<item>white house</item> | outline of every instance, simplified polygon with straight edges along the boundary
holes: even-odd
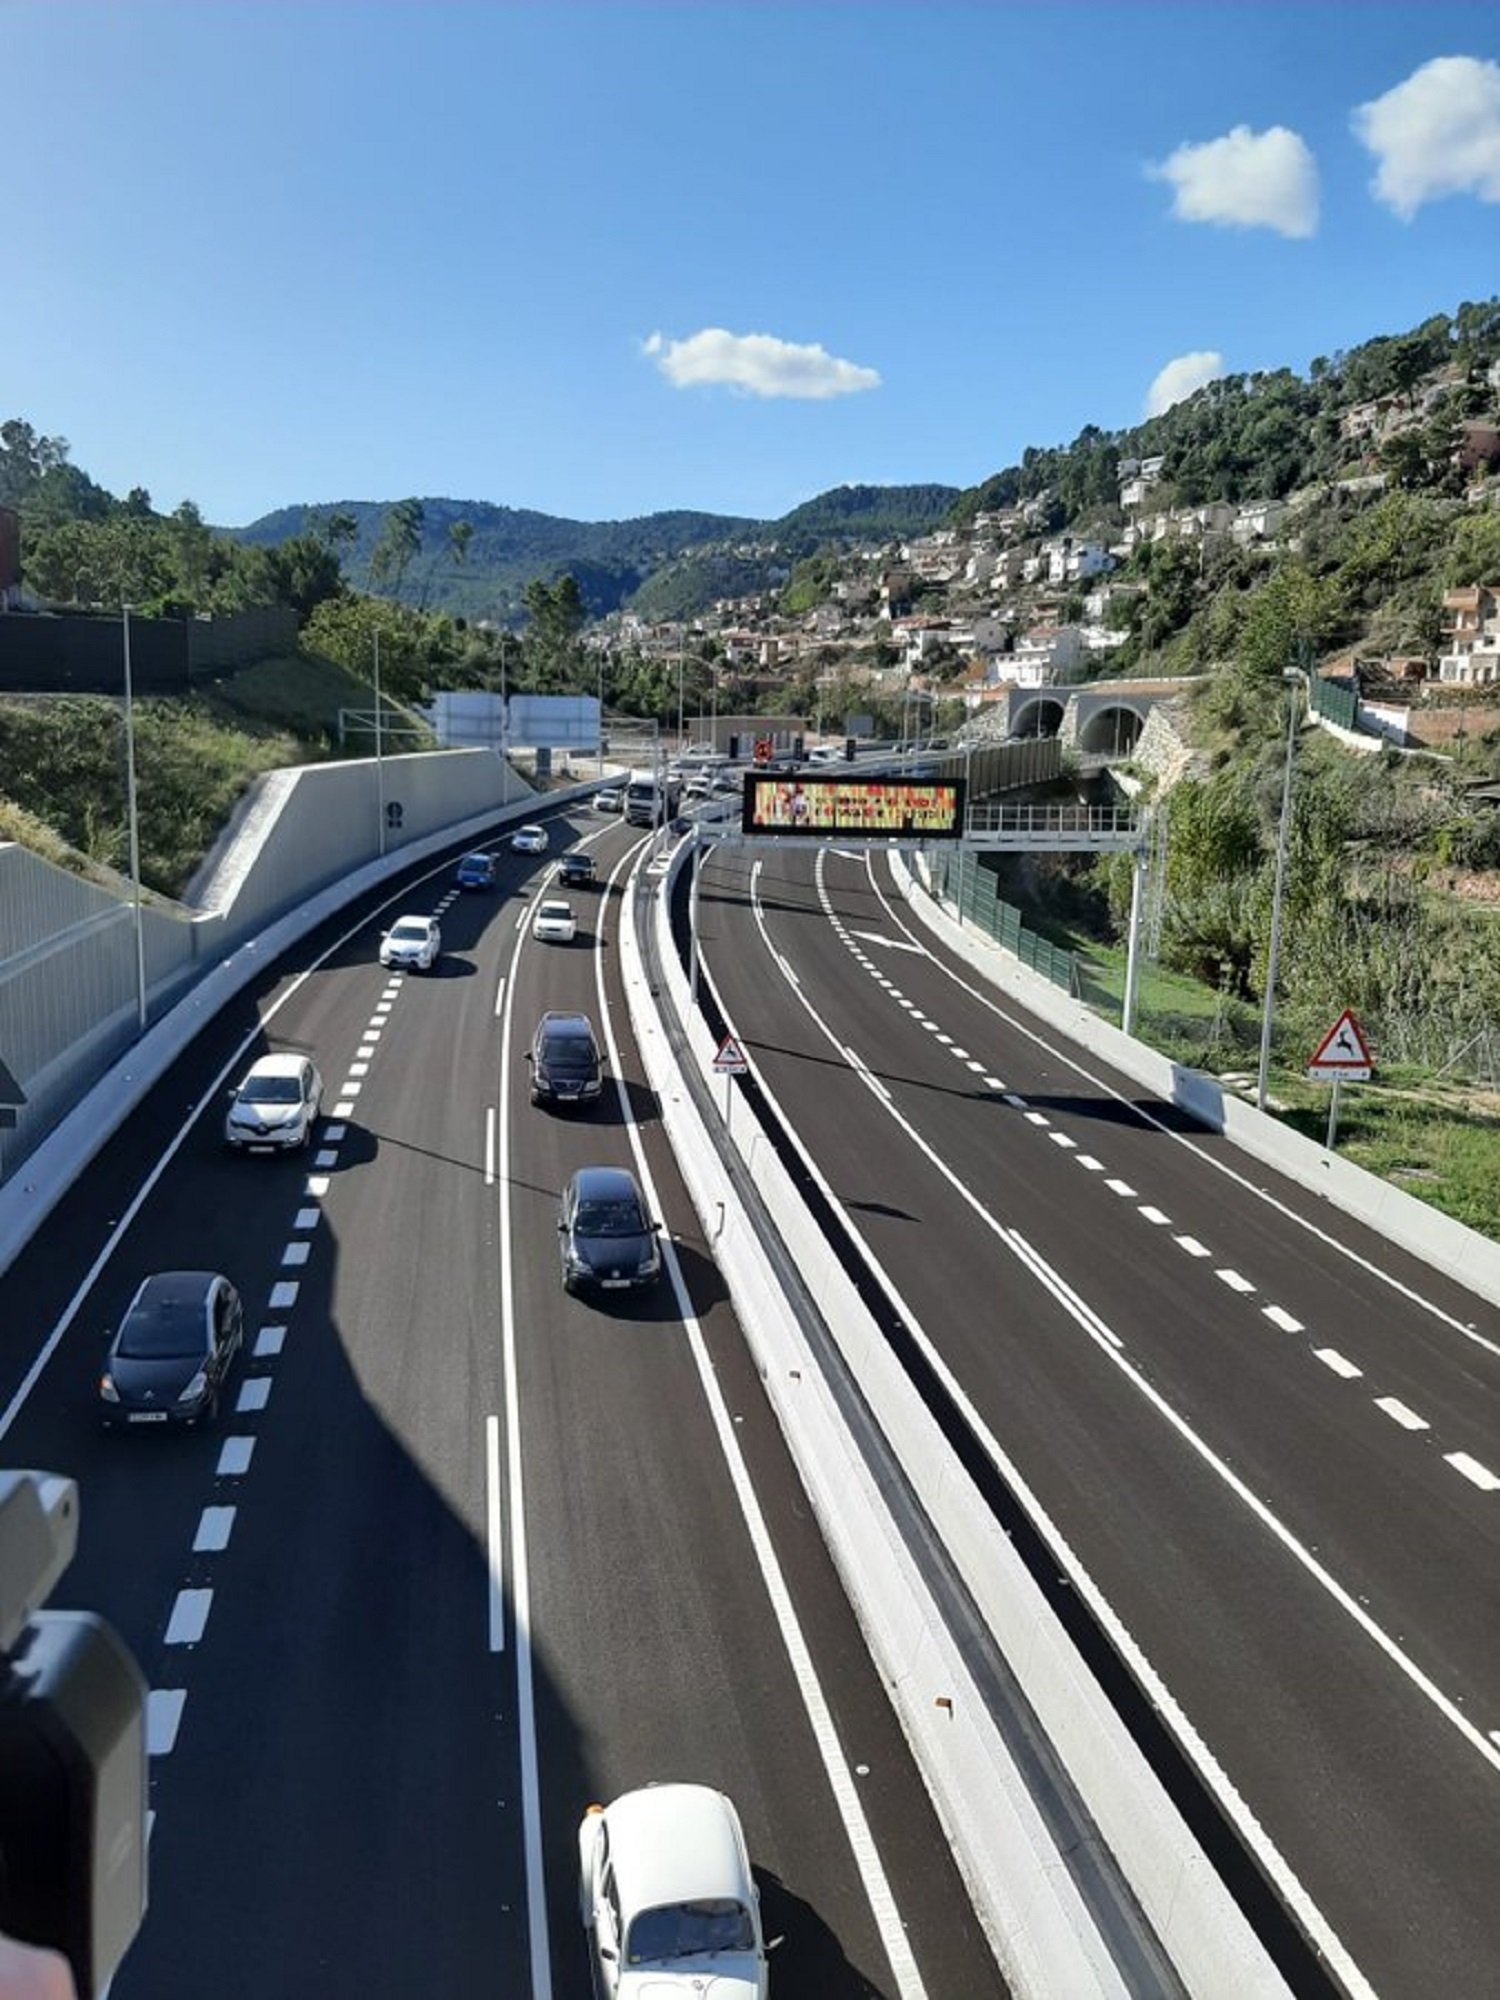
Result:
[[[1070,626],[1035,626],[1017,639],[1013,653],[996,664],[1013,669],[1007,676],[1023,686],[1045,685],[1075,668],[1083,658],[1082,628]]]
[[[1272,539],[1289,511],[1286,502],[1279,500],[1263,500],[1241,504],[1231,527],[1231,535],[1241,544]]]

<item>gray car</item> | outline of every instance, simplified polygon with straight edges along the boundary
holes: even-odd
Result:
[[[217,1414],[225,1379],[243,1338],[243,1308],[239,1292],[225,1276],[205,1271],[177,1271],[151,1275],[139,1287],[110,1343],[98,1387],[101,1419],[107,1428],[146,1427],[172,1428],[212,1421]]]

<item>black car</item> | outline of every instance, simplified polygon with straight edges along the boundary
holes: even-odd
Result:
[[[531,1102],[571,1105],[595,1102],[602,1091],[602,1062],[598,1040],[591,1022],[585,1014],[548,1011],[539,1020],[526,1059],[531,1069],[530,1088]]]
[[[578,1169],[564,1189],[558,1226],[564,1290],[571,1293],[587,1287],[607,1290],[653,1287],[661,1274],[661,1258],[657,1240],[660,1224],[649,1216],[639,1187],[630,1171],[609,1166]]]
[[[593,887],[597,879],[596,865],[592,855],[580,852],[571,852],[561,857],[557,869],[556,878],[560,886],[571,887]]]
[[[239,1292],[225,1276],[203,1271],[156,1273],[142,1282],[111,1341],[99,1385],[100,1411],[105,1427],[190,1425],[214,1419],[231,1362],[243,1339],[243,1308]]]

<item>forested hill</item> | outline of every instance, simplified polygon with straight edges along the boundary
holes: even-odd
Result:
[[[420,546],[403,573],[403,595],[408,602],[496,619],[519,617],[525,588],[534,578],[573,574],[591,614],[601,615],[637,597],[648,616],[701,611],[716,598],[763,590],[793,562],[828,542],[900,539],[927,531],[947,518],[960,489],[941,485],[898,487],[850,485],[820,495],[773,522],[678,509],[620,521],[591,523],[478,501],[420,499]],[[343,516],[354,526],[343,551],[344,573],[356,587],[383,588],[376,556],[392,506],[383,502],[344,501],[325,507],[284,507],[228,534],[249,545],[269,548]]]

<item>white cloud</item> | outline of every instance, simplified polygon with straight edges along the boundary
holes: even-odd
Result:
[[[1354,133],[1376,158],[1379,167],[1372,186],[1376,197],[1407,221],[1424,202],[1457,193],[1472,193],[1485,202],[1500,203],[1500,64],[1457,55],[1431,60],[1381,97],[1357,108],[1352,118]]]
[[[882,383],[878,371],[829,355],[821,345],[791,343],[767,334],[736,335],[719,328],[706,328],[682,340],[668,339],[656,331],[644,341],[643,350],[675,388],[725,385],[740,393],[766,398],[826,399],[876,388]]]
[[[1289,238],[1308,238],[1316,233],[1319,209],[1319,180],[1315,158],[1299,135],[1279,125],[1259,134],[1239,125],[1223,137],[1200,144],[1180,145],[1165,162],[1147,168],[1151,177],[1169,182],[1175,190],[1173,213],[1180,220],[1243,227],[1267,227]]]
[[[1224,373],[1223,355],[1215,351],[1194,351],[1170,360],[1153,379],[1147,394],[1145,412],[1148,417],[1160,415]]]

